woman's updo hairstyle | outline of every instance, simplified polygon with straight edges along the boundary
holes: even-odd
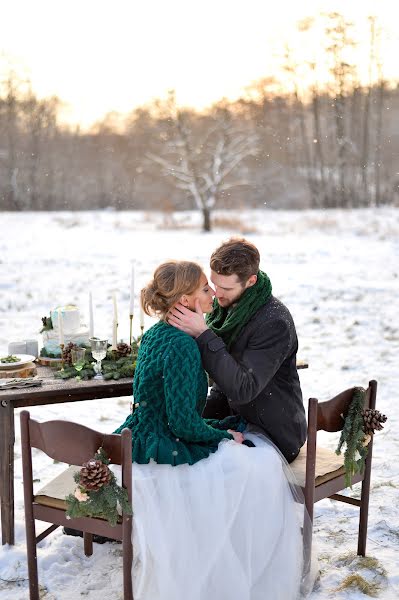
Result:
[[[183,294],[191,294],[199,287],[201,275],[204,273],[201,268],[197,263],[186,261],[169,261],[158,266],[154,273],[153,280],[145,287],[141,291],[141,302],[143,309],[146,314],[151,316],[155,314],[163,318],[168,312],[180,299]]]

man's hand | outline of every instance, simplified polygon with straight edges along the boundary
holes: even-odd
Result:
[[[167,321],[176,328],[185,332],[195,338],[202,334],[207,328],[198,298],[195,302],[195,312],[192,311],[179,303],[173,308],[169,312],[167,316]]]

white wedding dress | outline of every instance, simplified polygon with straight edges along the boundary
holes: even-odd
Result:
[[[303,507],[288,480],[289,468],[277,450],[264,436],[249,433],[244,436],[253,441],[257,447],[247,447],[228,440],[221,442],[217,452],[191,466],[186,465],[174,466],[151,463],[147,465],[133,464],[133,536],[134,558],[132,574],[135,600],[294,600],[305,597],[314,580],[314,571],[304,576],[302,531],[303,523]]]

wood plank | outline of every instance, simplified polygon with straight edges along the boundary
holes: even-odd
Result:
[[[0,379],[7,378],[23,378],[35,376],[37,372],[37,366],[32,362],[13,368],[10,364],[10,367],[6,369],[0,369]]]

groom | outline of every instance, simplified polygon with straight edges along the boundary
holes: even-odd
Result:
[[[259,269],[260,256],[256,246],[244,239],[232,238],[215,250],[210,259],[211,279],[215,289],[214,311],[204,321],[198,300],[195,313],[180,304],[172,310],[168,319],[170,324],[194,337],[201,354],[203,366],[215,383],[210,389],[203,417],[221,419],[227,416],[237,414],[268,436],[280,450],[289,463],[295,459],[306,438],[306,421],[299,379],[296,366],[298,343],[294,322],[286,306],[272,295],[272,287],[268,275]]]

